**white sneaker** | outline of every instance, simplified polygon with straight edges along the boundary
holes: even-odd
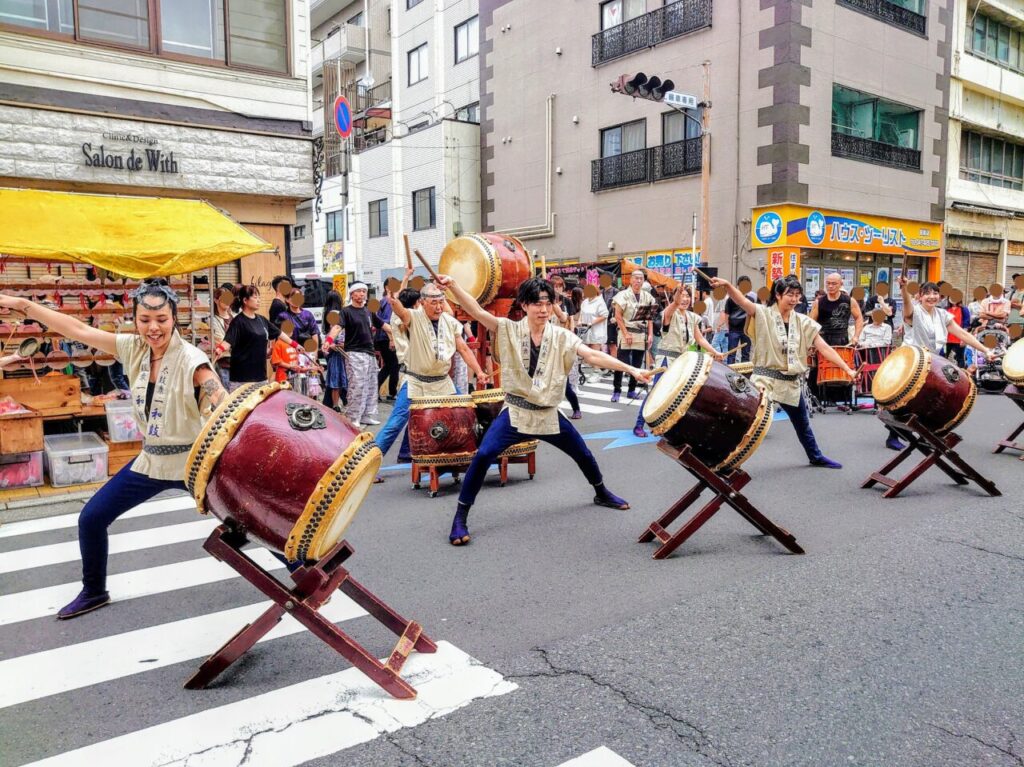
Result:
[[[354,428],[358,429],[362,428],[362,426],[359,421],[350,421],[351,424]]]
[[[371,417],[364,417],[364,425],[380,425],[381,421]]]

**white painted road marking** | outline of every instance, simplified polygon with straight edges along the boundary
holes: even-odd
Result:
[[[593,414],[598,414],[620,412],[616,409],[607,407],[591,405],[585,402],[580,402],[580,408],[581,412]],[[571,405],[566,400],[559,404],[560,409],[571,410]]]
[[[635,767],[632,764],[605,746],[601,747],[563,763],[557,767]]]
[[[201,752],[202,767],[234,767],[239,764],[290,767],[372,740],[378,736],[443,716],[477,699],[507,694],[518,687],[447,642],[439,642],[436,654],[411,654],[401,676],[416,688],[418,695],[413,702],[393,699],[356,669],[349,669],[171,721],[35,762],[28,767],[74,767],[99,764],[161,765],[171,767],[200,763],[189,758]]]
[[[239,577],[235,570],[210,556],[201,558],[108,576],[107,587],[114,600],[118,602],[184,589]],[[54,615],[59,608],[73,599],[83,587],[80,581],[63,584],[0,596],[0,626]],[[269,551],[262,548],[253,548],[246,552],[257,564],[269,570],[284,568],[284,564]]]
[[[0,526],[0,539],[9,537],[76,527],[78,522],[79,512],[8,523]],[[118,518],[119,520],[137,518],[177,511],[192,511],[197,513],[194,499],[190,496],[184,495],[150,501],[137,506]],[[54,498],[56,503],[60,498]]]

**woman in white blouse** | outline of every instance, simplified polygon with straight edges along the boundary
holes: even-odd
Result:
[[[607,305],[596,287],[588,285],[584,292],[584,298],[581,305],[579,320],[579,326],[588,328],[583,338],[583,342],[593,349],[602,350],[604,345],[607,341],[607,333],[609,313]]]
[[[899,282],[902,295],[905,330],[904,342],[923,347],[934,353],[942,353],[948,336],[953,335],[991,360],[995,358],[995,353],[986,347],[972,335],[959,326],[950,312],[937,306],[940,299],[939,289],[936,283],[927,282],[922,285],[918,294],[918,302],[914,301],[907,289],[907,279],[901,275]]]

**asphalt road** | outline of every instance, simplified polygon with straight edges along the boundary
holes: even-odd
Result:
[[[357,552],[350,561],[353,575],[431,634],[474,657],[517,687],[413,726],[394,730],[308,764],[385,767],[392,765],[557,765],[604,745],[633,765],[1024,765],[1024,541],[1024,462],[989,450],[1024,415],[1002,396],[982,396],[963,428],[959,453],[1002,489],[1002,497],[990,498],[973,486],[959,488],[933,468],[895,500],[858,485],[890,457],[881,427],[870,413],[817,415],[812,423],[827,454],[845,465],[841,472],[808,467],[789,423],[778,421],[746,468],[753,478],[746,495],[767,515],[793,533],[807,554],[793,556],[725,508],[667,561],[652,560],[653,545],[635,543],[640,532],[692,484],[689,476],[653,446],[605,437],[590,441],[610,487],[633,504],[623,512],[592,506],[589,487],[569,458],[544,445],[533,482],[515,465],[507,488],[489,479],[471,515],[472,545],[454,550],[446,540],[458,488],[444,480],[438,498],[411,489],[403,470],[374,488],[346,536]],[[0,765],[19,765],[296,684],[348,667],[309,634],[298,633],[258,646],[215,686],[199,694],[180,689],[197,661],[183,661],[0,708]],[[41,617],[0,628],[0,681],[3,661],[250,604],[256,592],[236,579],[126,601],[65,624]],[[112,574],[203,557],[198,539],[112,555]],[[0,575],[0,595],[74,581],[78,562],[68,561]],[[588,413],[579,426],[584,435],[631,429],[636,407],[610,405],[597,387],[584,402],[614,412]],[[76,539],[73,527],[0,539],[0,555]],[[380,658],[388,654],[395,640],[365,617],[351,623],[351,632]],[[195,521],[194,513],[180,511],[116,522],[112,534]],[[251,763],[246,750],[233,763]]]

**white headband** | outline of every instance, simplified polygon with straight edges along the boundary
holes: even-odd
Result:
[[[349,289],[349,293],[354,292],[360,290],[368,291],[368,287],[365,283],[359,282],[355,282]]]

